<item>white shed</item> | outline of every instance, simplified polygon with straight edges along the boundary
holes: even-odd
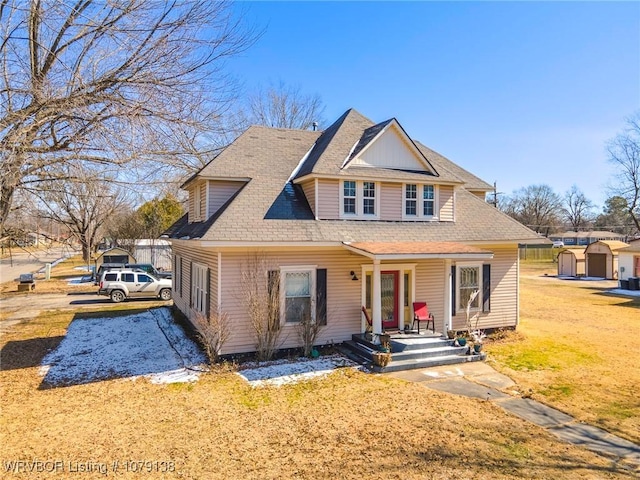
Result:
[[[620,249],[618,252],[619,280],[626,280],[630,277],[640,277],[640,242],[636,241],[637,242],[632,242],[630,246]]]
[[[590,277],[601,277],[609,279],[618,279],[618,254],[619,250],[629,246],[628,244],[620,241],[597,241],[587,246],[585,250],[586,262],[586,275]]]
[[[586,272],[585,261],[585,248],[568,248],[561,251],[558,256],[558,276],[572,276],[570,277],[584,276]]]

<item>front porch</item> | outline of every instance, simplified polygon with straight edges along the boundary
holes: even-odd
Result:
[[[375,364],[373,360],[374,354],[380,351],[380,342],[374,343],[370,335],[366,333],[352,335],[352,339],[344,343],[345,353],[356,361],[364,364],[374,372],[389,372],[478,361],[483,361],[486,357],[486,353],[475,354],[469,346],[462,347],[454,345],[455,340],[444,338],[441,334],[428,332],[423,334],[393,331],[385,333],[390,336],[391,360],[387,366],[381,367]]]

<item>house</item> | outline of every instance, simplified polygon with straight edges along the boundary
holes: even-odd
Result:
[[[626,240],[624,235],[608,231],[595,231],[581,232],[569,231],[562,233],[557,233],[549,235],[549,239],[554,242],[562,242],[566,246],[586,246],[599,240],[608,241],[613,240],[622,241]]]
[[[164,239],[138,239],[140,240],[135,240],[132,246],[133,254],[137,261],[134,263],[150,264],[154,265],[158,270],[170,271],[172,267],[171,245],[169,241]]]
[[[569,276],[573,277],[580,276],[584,276],[586,272],[585,256],[585,252],[583,248],[565,248],[558,255],[558,276]]]
[[[630,242],[628,247],[621,248],[617,251],[618,255],[619,279],[622,281],[629,281],[630,278],[640,278],[640,240]]]
[[[342,343],[368,329],[361,309],[363,305],[370,317],[374,334],[413,327],[413,301],[425,301],[435,317],[435,330],[441,334],[450,329],[463,329],[466,324],[465,308],[472,292],[480,291],[471,306],[471,312],[478,315],[479,328],[515,327],[518,323],[518,242],[545,242],[538,235],[485,202],[484,197],[492,186],[410,137],[395,118],[376,124],[351,108],[324,131],[302,131],[252,126],[181,187],[189,193],[188,212],[165,233],[173,245],[174,305],[189,318],[223,311],[229,318],[231,335],[220,352],[226,354],[256,351],[256,341],[243,291],[243,279],[257,255],[271,266],[261,273],[265,286],[277,275],[278,317],[281,349],[302,346],[296,328],[305,313],[321,326],[316,345]]]
[[[618,279],[618,254],[619,250],[630,245],[620,241],[598,241],[588,245],[585,250],[586,264],[586,275],[590,277],[602,277],[608,279]]]

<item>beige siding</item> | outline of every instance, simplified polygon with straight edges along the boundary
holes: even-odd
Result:
[[[287,266],[314,266],[319,269],[327,269],[327,285],[328,317],[327,326],[322,329],[316,343],[320,345],[344,342],[350,339],[352,334],[360,332],[362,327],[361,311],[364,277],[362,267],[371,265],[371,261],[340,248],[312,249],[299,248],[295,251],[280,249],[262,251],[274,269]],[[191,319],[193,315],[189,306],[190,290],[190,265],[193,261],[210,267],[210,297],[212,310],[216,308],[219,300],[221,311],[229,315],[231,336],[223,349],[222,354],[249,352],[255,351],[254,334],[241,292],[241,273],[247,269],[247,259],[254,253],[241,249],[221,249],[221,270],[218,272],[218,253],[215,249],[195,248],[187,242],[175,242],[173,247],[174,253],[183,257],[183,295],[174,297],[174,304]],[[509,247],[485,247],[494,252],[494,258],[491,262],[491,313],[481,313],[480,328],[510,327],[517,324],[517,246]],[[436,320],[436,330],[440,330],[444,319],[446,274],[444,260],[427,260],[409,263],[415,264],[415,299],[409,291],[409,302],[426,301]],[[279,348],[290,348],[302,346],[295,326],[283,326]],[[459,310],[453,320],[454,329],[463,329],[465,325],[465,314]],[[381,268],[404,269],[403,264],[390,266],[390,262],[383,262]],[[358,273],[359,281],[353,281],[348,273],[352,270]],[[221,286],[221,300],[217,297],[219,281]],[[411,322],[411,315],[405,315],[406,324]]]
[[[206,187],[206,183],[204,182],[199,186],[200,202],[200,211],[198,212],[200,221],[205,220],[206,220],[206,194],[207,192]]]
[[[209,181],[208,190],[209,194],[208,203],[208,216],[212,216],[243,186],[244,182],[230,181]]]
[[[517,259],[518,253],[516,244],[512,247],[499,247],[483,246],[484,249],[494,252],[494,258],[484,263],[491,263],[491,283],[490,312],[486,313],[480,312],[480,320],[477,326],[482,329],[490,328],[513,327],[517,325],[518,318],[517,303],[518,282],[517,267]],[[456,315],[453,319],[453,329],[460,330],[466,328],[466,319],[465,312],[457,308]]]
[[[318,209],[317,216],[321,219],[340,219],[340,197],[339,180],[324,180],[320,179],[318,182]]]
[[[188,191],[188,219],[189,223],[191,223],[195,221],[195,189],[192,185],[187,191]]]
[[[301,184],[303,190],[307,201],[313,213],[317,217],[319,212],[316,212],[316,199],[315,184],[315,180],[312,179]]]
[[[439,219],[442,221],[454,221],[454,190],[453,186],[444,186],[442,185],[438,187],[439,203]]]
[[[382,183],[381,189],[380,208],[380,219],[388,221],[402,221],[403,201],[403,185],[400,183]]]

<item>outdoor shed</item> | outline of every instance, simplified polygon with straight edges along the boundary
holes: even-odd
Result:
[[[585,249],[586,263],[586,274],[590,277],[601,277],[609,279],[617,279],[618,275],[618,254],[619,250],[629,246],[628,244],[620,241],[598,241],[591,244]]]
[[[96,259],[95,264],[96,272],[103,263],[136,263],[136,258],[132,255],[126,250],[118,247],[114,247],[105,251],[100,255]]]
[[[619,269],[619,280],[627,280],[631,277],[640,277],[640,242],[636,241],[631,243],[630,246],[623,248],[618,251]]]
[[[572,276],[570,277],[584,276],[586,272],[585,263],[585,249],[581,248],[575,248],[569,249],[569,248],[561,251],[558,256],[558,276]]]

